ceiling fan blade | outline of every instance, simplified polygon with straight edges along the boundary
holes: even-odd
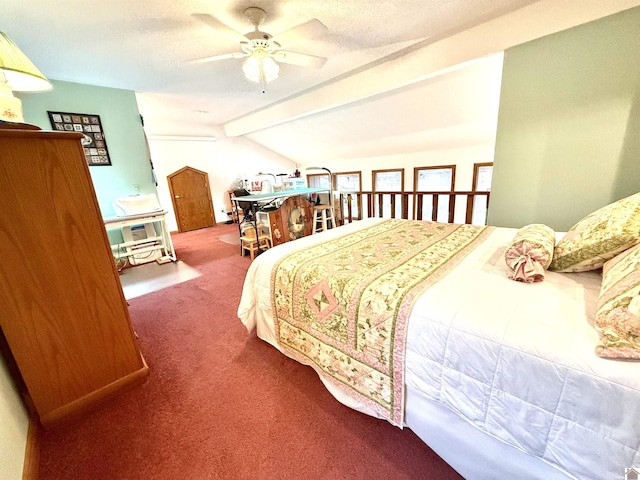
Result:
[[[234,53],[231,53],[213,56],[196,59],[188,61],[187,63],[204,63],[221,60],[233,58],[241,58],[249,56],[249,54],[238,52]]]
[[[229,27],[211,15],[207,14],[192,14],[192,16],[207,24],[212,28],[218,33],[236,42],[246,41],[248,40],[245,35],[238,32]]]
[[[273,39],[282,45],[289,46],[294,44],[302,39],[308,38],[312,38],[326,32],[328,30],[326,26],[317,19],[312,19],[308,21],[278,34]]]
[[[308,67],[320,68],[327,62],[327,58],[304,54],[280,50],[275,52],[271,55],[275,60],[281,63],[289,64]]]

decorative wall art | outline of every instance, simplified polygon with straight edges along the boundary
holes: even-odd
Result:
[[[84,149],[85,157],[89,166],[108,166],[112,164],[109,156],[104,133],[101,123],[99,115],[71,113],[55,112],[48,111],[49,116],[53,129],[58,131],[79,132],[84,135],[81,141]]]

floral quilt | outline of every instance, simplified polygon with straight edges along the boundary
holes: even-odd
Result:
[[[294,252],[280,260],[273,270],[271,281],[272,305],[278,342],[283,350],[298,361],[314,367],[318,373],[347,391],[393,424],[402,427],[404,415],[404,363],[407,322],[413,306],[418,297],[462,260],[494,228],[418,221],[388,220],[352,234],[337,238],[301,251]]]

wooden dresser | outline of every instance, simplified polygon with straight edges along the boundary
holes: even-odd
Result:
[[[0,322],[3,350],[29,410],[46,426],[89,407],[123,388],[143,382],[148,372],[134,333],[80,140],[83,134],[12,129],[0,131]]]

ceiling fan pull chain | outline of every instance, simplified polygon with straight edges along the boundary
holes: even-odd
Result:
[[[259,82],[262,94],[266,93],[266,83],[263,59],[259,59]]]

